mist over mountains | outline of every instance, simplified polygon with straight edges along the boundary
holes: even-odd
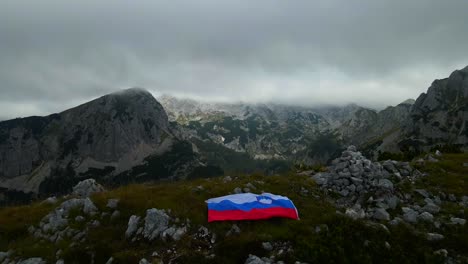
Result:
[[[348,145],[356,145],[370,157],[377,159],[384,153],[419,153],[435,147],[450,145],[465,151],[468,146],[468,67],[454,72],[448,78],[434,81],[431,87],[415,101],[408,100],[398,105],[378,111],[354,105],[342,107],[312,108],[272,104],[251,104],[201,103],[191,100],[183,100],[168,96],[160,96],[157,101],[147,90],[135,88],[113,93],[60,113],[44,117],[29,117],[0,122],[0,186],[6,190],[37,194],[47,194],[66,191],[80,180],[92,177],[116,185],[130,182],[163,179],[182,179],[199,175],[221,175],[227,172],[251,172],[259,170],[271,173],[288,170],[293,164],[309,166],[326,163]]]
[[[113,0],[84,0],[76,1],[38,0],[0,1],[0,264],[113,264],[198,263],[202,264],[411,263],[451,264],[468,263],[468,62],[466,54],[468,39],[468,1],[412,0],[374,1],[321,0],[307,1],[264,0],[199,0],[195,1]]]

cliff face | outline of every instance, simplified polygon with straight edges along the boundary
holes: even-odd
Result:
[[[48,180],[59,177],[83,177],[98,173],[101,176],[112,177],[143,163],[148,156],[161,155],[170,151],[173,145],[179,139],[172,133],[165,110],[150,93],[141,89],[134,88],[104,96],[95,100],[57,114],[45,117],[30,117],[0,122],[0,187],[28,192],[39,192],[41,184]]]
[[[463,150],[468,150],[468,67],[463,69],[454,71],[448,78],[440,80],[435,80],[429,88],[427,92],[422,94],[415,103],[410,114],[410,118],[406,122],[403,133],[404,137],[403,145],[408,144],[413,147],[422,149],[437,145],[454,144],[459,145]]]

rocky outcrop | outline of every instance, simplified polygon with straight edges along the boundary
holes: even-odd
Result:
[[[434,81],[427,91],[419,96],[414,105],[410,114],[410,118],[407,120],[402,134],[403,140],[399,142],[400,148],[405,148],[426,150],[433,146],[450,144],[460,146],[463,150],[468,150],[468,67],[463,69],[454,71],[448,78]]]
[[[103,186],[97,183],[96,180],[92,179],[88,179],[78,183],[77,185],[73,187],[73,194],[83,197],[89,197],[91,194],[104,191],[105,190]]]
[[[30,259],[21,260],[17,263],[20,264],[46,264],[46,260],[45,262],[42,258],[28,258]]]
[[[424,189],[412,189],[405,192],[401,186],[411,186],[419,179],[427,175],[420,172],[408,163],[389,160],[381,162],[373,162],[365,158],[354,146],[349,146],[340,158],[333,160],[327,171],[315,174],[311,177],[323,191],[327,195],[334,197],[331,201],[340,209],[339,213],[355,220],[362,219],[373,222],[373,221],[384,222],[390,225],[397,225],[405,222],[410,225],[423,224],[431,226],[437,229],[441,229],[443,225],[462,226],[466,224],[465,219],[446,214],[442,209],[442,205],[449,202],[456,205],[458,201],[454,194],[447,195],[443,193],[435,195]],[[428,234],[428,239],[434,241],[442,239],[439,235]],[[458,204],[463,207],[467,197],[463,196]],[[428,157],[421,163],[431,162]],[[442,154],[437,152],[436,156]]]
[[[261,258],[255,255],[250,254],[247,259],[246,258],[245,264],[282,264],[286,263],[283,261],[275,261],[275,255],[273,255],[270,257],[265,257]],[[298,261],[296,261],[295,264],[302,264],[302,262]]]
[[[318,185],[325,189],[336,192],[347,199],[344,199],[348,203],[355,203],[370,193],[377,194],[384,199],[383,202],[393,208],[396,206],[396,200],[393,196],[394,192],[394,184],[404,179],[412,181],[416,178],[421,176],[421,173],[410,166],[408,162],[398,162],[389,160],[381,163],[372,161],[364,157],[354,146],[350,146],[347,150],[342,153],[341,157],[332,161],[331,166],[328,167],[328,172],[324,172],[316,174],[312,177]]]
[[[143,221],[140,221],[141,217],[134,215],[131,216],[129,220],[127,229],[125,233],[125,237],[133,242],[137,240],[142,239],[149,241],[152,241],[156,239],[160,239],[165,240],[169,238],[176,241],[180,240],[188,231],[188,223],[178,227],[177,225],[173,224],[171,226],[170,222],[175,222],[168,214],[165,210],[161,210],[154,208],[146,210],[146,215]]]
[[[181,142],[174,132],[163,108],[150,93],[142,89],[133,88],[104,96],[74,108],[45,117],[29,117],[0,122],[0,187],[26,192],[45,193],[68,192],[78,181],[88,178],[100,178],[113,182],[112,178],[119,177],[118,182],[127,181],[133,177],[128,173],[133,167],[148,163],[148,157],[163,163],[161,171],[151,173],[166,177],[173,177],[177,168],[186,168],[185,164],[189,164],[188,169],[199,163],[193,162],[194,156],[190,143],[182,150],[176,151],[185,155],[177,165],[177,154],[171,153],[171,160],[164,157]],[[146,168],[139,168],[138,175],[145,173]]]
[[[76,222],[83,222],[89,219],[90,221],[89,226],[97,224],[91,222],[91,218],[98,214],[98,209],[92,201],[88,198],[74,198],[64,202],[53,211],[43,218],[37,227],[31,225],[28,230],[34,237],[47,240],[54,243],[57,243],[65,239],[71,239],[77,242],[84,242],[86,235],[86,230],[71,229],[70,224]],[[69,217],[71,211],[79,211],[81,215],[74,218]]]

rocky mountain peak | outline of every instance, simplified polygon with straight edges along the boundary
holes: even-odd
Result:
[[[139,87],[132,87],[130,88],[125,89],[109,94],[110,95],[115,95],[119,94],[124,95],[148,95],[152,96],[150,92],[147,90],[143,88]]]
[[[417,101],[413,99],[408,99],[399,104],[400,105],[415,105],[413,104]]]
[[[106,95],[66,111],[46,117],[36,117],[0,122],[0,187],[28,192],[54,191],[51,184],[43,184],[46,180],[50,182],[53,177],[58,181],[67,181],[74,177],[79,178],[97,172],[101,175],[117,175],[141,164],[149,155],[161,155],[171,150],[172,146],[178,139],[174,134],[170,126],[166,112],[158,101],[146,90],[139,88],[131,88]],[[60,179],[67,176],[68,180]]]
[[[423,115],[429,112],[443,109],[448,111],[453,106],[465,103],[465,98],[468,97],[468,80],[467,67],[464,69],[455,71],[447,78],[434,81],[426,93],[423,93],[416,101],[414,109],[415,115]]]
[[[433,81],[427,92],[420,95],[411,110],[411,119],[405,129],[405,133],[410,140],[412,145],[418,145],[431,146],[439,144],[451,144],[458,145],[465,149],[468,143],[468,66],[463,69],[454,71],[448,78]]]
[[[140,88],[131,88],[112,93],[63,112],[60,114],[65,116],[66,120],[77,119],[81,121],[89,120],[91,122],[98,122],[98,124],[102,122],[114,120],[124,123],[128,123],[140,121],[152,123],[155,122],[159,126],[164,128],[168,126],[168,120],[167,115],[160,103],[153,97],[151,93],[144,89]]]
[[[102,96],[108,98],[113,98],[124,99],[129,101],[138,102],[138,100],[144,100],[147,102],[152,102],[157,101],[149,91],[143,88],[133,87],[135,88],[130,88],[121,90],[107,95]]]

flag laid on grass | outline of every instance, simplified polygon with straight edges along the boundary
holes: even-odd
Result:
[[[213,198],[206,201],[208,208],[208,222],[232,220],[259,220],[277,217],[295,219],[299,219],[298,212],[292,201],[288,197],[266,193],[259,194],[247,193],[242,193]]]

